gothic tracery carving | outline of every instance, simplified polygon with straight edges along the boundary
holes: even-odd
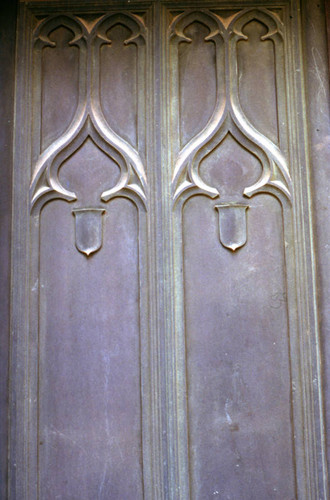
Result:
[[[243,196],[250,197],[259,192],[266,192],[271,193],[280,198],[283,196],[290,200],[292,195],[292,185],[287,160],[279,147],[248,121],[243,111],[239,100],[238,83],[237,52],[237,42],[248,38],[242,31],[245,25],[253,20],[263,23],[268,29],[267,34],[263,36],[261,41],[269,39],[273,40],[276,46],[282,42],[283,33],[282,23],[278,17],[266,9],[246,9],[231,17],[228,24],[223,22],[219,16],[208,10],[204,9],[197,11],[186,12],[175,17],[172,22],[169,29],[174,58],[177,66],[177,47],[180,42],[190,43],[191,39],[184,34],[185,29],[192,21],[198,21],[207,26],[210,32],[205,39],[206,42],[213,41],[217,47],[222,42],[225,47],[225,66],[226,70],[225,99],[220,99],[219,90],[217,101],[212,115],[206,126],[189,141],[180,151],[175,163],[172,183],[174,204],[182,197],[185,200],[194,194],[205,194],[212,198],[219,196],[218,190],[204,182],[199,173],[199,168],[203,159],[222,143],[226,136],[230,134],[236,139],[241,146],[257,157],[262,166],[262,174],[254,185],[245,187]],[[219,89],[221,78],[221,71],[219,57],[217,54],[216,61],[217,89]]]

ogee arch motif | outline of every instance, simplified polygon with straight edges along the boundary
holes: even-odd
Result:
[[[204,157],[219,145],[229,132],[234,136],[241,145],[260,159],[263,170],[260,178],[255,185],[246,187],[243,194],[249,197],[258,192],[269,192],[280,196],[280,191],[291,200],[292,185],[287,161],[280,149],[271,141],[253,126],[249,123],[240,106],[238,96],[238,76],[236,50],[236,45],[239,40],[248,38],[240,31],[250,20],[259,20],[267,26],[268,32],[262,39],[278,38],[282,39],[281,23],[274,15],[264,10],[247,9],[233,17],[227,29],[214,13],[202,10],[195,13],[183,14],[173,21],[170,30],[172,37],[177,36],[177,42],[191,42],[183,33],[184,28],[194,20],[200,20],[209,27],[210,33],[204,41],[217,40],[220,36],[225,43],[226,91],[225,102],[217,100],[214,112],[208,123],[180,152],[175,163],[172,183],[173,187],[173,198],[175,203],[184,193],[184,199],[196,193],[205,194],[213,198],[219,195],[218,191],[211,186],[207,186],[200,177],[198,172],[199,166]],[[216,67],[217,74],[218,90],[220,82],[220,65],[218,60]]]
[[[140,46],[144,44],[143,38],[144,28],[141,20],[130,14],[118,14],[103,16],[92,29],[91,33],[87,33],[86,27],[82,25],[81,21],[64,16],[54,16],[43,22],[35,34],[37,50],[46,45],[54,46],[47,36],[57,26],[62,25],[74,30],[75,36],[70,45],[77,44],[82,50],[82,61],[87,60],[86,64],[80,64],[80,72],[85,72],[80,79],[81,87],[78,108],[72,123],[62,136],[57,139],[39,156],[36,163],[31,184],[31,210],[35,207],[37,202],[40,209],[40,199],[43,204],[51,199],[60,198],[67,201],[74,201],[76,197],[75,193],[70,192],[62,186],[58,178],[58,172],[64,160],[78,150],[87,137],[91,137],[96,145],[119,164],[121,171],[121,178],[116,186],[102,193],[101,200],[108,201],[118,195],[130,198],[135,202],[139,201],[146,208],[147,202],[145,169],[139,153],[126,141],[110,128],[103,115],[99,99],[99,47],[103,44],[111,44],[105,33],[113,26],[119,23],[127,24],[133,35],[124,44],[134,43]]]

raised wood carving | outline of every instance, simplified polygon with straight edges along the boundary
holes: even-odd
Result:
[[[35,34],[36,46],[38,51],[45,46],[55,46],[48,36],[57,26],[66,26],[74,31],[75,37],[69,44],[79,46],[81,51],[79,104],[75,117],[67,130],[40,155],[33,170],[33,177],[31,185],[31,208],[37,205],[39,210],[47,202],[52,199],[61,198],[67,201],[74,201],[76,197],[75,193],[70,192],[61,185],[58,176],[58,172],[64,161],[75,153],[89,136],[97,146],[119,165],[121,175],[117,185],[103,192],[101,196],[101,201],[108,201],[117,195],[129,197],[135,202],[139,199],[145,206],[146,202],[146,182],[145,169],[139,154],[131,145],[112,130],[104,117],[100,101],[99,90],[100,69],[99,64],[100,46],[111,43],[106,34],[111,27],[119,23],[126,23],[131,30],[132,35],[125,43],[143,44],[143,33],[145,29],[140,19],[131,15],[115,14],[103,17],[93,26],[90,33],[88,31],[89,25],[84,25],[80,19],[66,16],[55,16],[42,22]],[[39,84],[42,76],[39,70],[38,75]]]
[[[173,194],[175,202],[184,192],[184,199],[193,194],[201,193],[214,197],[219,194],[216,189],[205,184],[199,174],[199,166],[204,157],[210,154],[225,138],[229,133],[245,148],[257,157],[261,163],[263,168],[261,178],[252,186],[247,186],[244,190],[244,195],[251,196],[258,192],[269,192],[275,194],[279,191],[291,198],[291,181],[286,159],[278,147],[251,124],[244,114],[239,101],[238,82],[238,73],[236,47],[239,40],[248,38],[241,31],[246,24],[253,19],[260,20],[268,29],[267,34],[263,36],[262,40],[272,39],[276,40],[275,44],[282,40],[282,23],[276,16],[264,9],[260,10],[246,9],[233,17],[228,27],[224,26],[220,17],[207,10],[181,14],[172,21],[170,28],[172,40],[174,67],[177,67],[177,45],[181,42],[191,43],[191,39],[184,35],[184,29],[194,21],[198,21],[207,26],[210,31],[204,41],[215,43],[217,56],[216,67],[217,88],[221,88],[222,76],[222,68],[226,67],[226,74],[225,97],[221,98],[222,93],[218,92],[218,99],[212,116],[207,124],[179,153],[176,163],[173,176]],[[221,42],[225,48],[224,52],[217,49]],[[173,75],[173,83],[174,89],[178,84]],[[225,61],[218,60],[222,53]]]
[[[247,238],[247,225],[246,212],[248,208],[248,205],[231,204],[224,204],[215,205],[215,209],[218,211],[219,219],[219,239],[223,246],[233,251],[235,251],[245,245]]]
[[[103,239],[102,232],[102,216],[105,210],[103,209],[84,208],[80,209],[74,209],[73,212],[76,220],[75,227],[75,232],[76,246],[79,251],[87,255],[87,257],[101,248]]]

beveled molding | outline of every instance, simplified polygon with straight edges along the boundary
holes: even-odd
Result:
[[[291,351],[294,377],[292,384],[295,408],[297,477],[297,499],[302,500],[324,500],[329,499],[325,450],[319,332],[318,327],[313,236],[310,221],[312,215],[309,170],[308,140],[304,101],[304,74],[301,38],[300,1],[266,0],[221,2],[207,1],[184,1],[179,4],[185,9],[212,8],[283,7],[285,13],[286,75],[290,120],[290,173],[293,187],[292,205],[284,200],[287,221],[286,228],[296,246],[287,250],[287,264],[292,270],[290,276],[290,307],[299,309],[297,318],[291,320],[291,328],[294,332]],[[184,336],[181,321],[176,315],[182,309],[183,289],[175,295],[173,259],[180,259],[174,246],[181,240],[171,197],[172,167],[176,161],[169,152],[169,139],[165,137],[162,141],[162,162],[169,166],[166,172],[152,170],[155,160],[160,158],[150,146],[146,167],[149,200],[148,211],[167,216],[163,228],[164,234],[159,233],[156,217],[150,217],[144,222],[149,241],[146,261],[149,292],[147,307],[151,315],[146,330],[154,332],[149,348],[150,357],[149,364],[150,388],[146,382],[145,392],[151,395],[151,409],[145,420],[151,437],[150,449],[146,450],[146,479],[151,485],[145,492],[145,499],[190,499],[186,433],[182,417],[185,412],[186,389],[181,379],[184,369],[179,358]],[[24,168],[27,158],[31,157],[31,148],[28,139],[31,126],[29,116],[31,109],[31,39],[33,14],[51,14],[60,9],[63,13],[73,11],[91,13],[106,10],[133,10],[150,8],[150,17],[157,26],[162,26],[157,35],[148,34],[150,43],[156,40],[161,44],[162,59],[157,62],[163,75],[167,74],[167,62],[165,56],[169,39],[168,26],[160,20],[166,9],[179,9],[178,1],[107,1],[89,2],[41,0],[28,1],[20,0],[22,4],[19,25],[18,51],[21,63],[18,69],[16,92],[16,117],[17,131],[15,140],[14,195],[12,271],[13,275],[11,366],[11,392],[10,489],[9,498],[37,499],[34,481],[35,470],[29,471],[28,436],[35,438],[34,422],[29,407],[30,390],[27,385],[30,376],[29,357],[35,346],[29,344],[28,325],[30,287],[28,270],[31,258],[30,237],[36,234],[35,222],[30,223],[29,191],[31,179],[29,168]],[[150,67],[146,79],[155,94],[147,113],[149,143],[160,143],[153,126],[155,121],[167,130],[170,137],[170,119],[168,115],[157,116],[158,100],[168,109],[167,84],[166,77],[156,89],[155,76]],[[171,378],[175,364],[180,368],[175,381]],[[162,251],[162,270],[158,269],[160,247]],[[148,57],[156,57],[153,49],[149,49]],[[30,304],[36,305],[34,297]],[[301,120],[294,119],[299,115]]]

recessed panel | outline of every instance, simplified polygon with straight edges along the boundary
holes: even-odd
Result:
[[[211,116],[214,110],[217,96],[216,95],[216,48],[213,41],[206,41],[205,39],[210,33],[210,29],[205,25],[198,21],[194,21],[184,29],[184,34],[190,42],[183,42],[179,43],[179,60],[180,76],[179,80],[180,92],[180,111],[181,121],[180,125],[181,135],[181,144],[183,146],[193,137],[204,128]]]
[[[245,25],[243,29],[243,33],[248,39],[239,41],[237,46],[238,78],[239,97],[242,108],[247,118],[252,124],[255,127],[275,143],[277,143],[279,135],[278,130],[278,122],[277,99],[283,99],[283,96],[277,96],[276,89],[276,72],[275,45],[274,40],[267,38],[269,30],[264,24],[256,20],[252,20]],[[286,124],[281,124],[282,127]]]
[[[35,340],[37,369],[31,384],[37,391],[34,398],[37,416],[34,429],[38,442],[29,437],[37,455],[32,452],[30,461],[38,475],[40,497],[78,499],[143,498],[142,433],[142,365],[146,366],[147,360],[142,360],[143,342],[146,336],[140,325],[145,314],[142,304],[140,285],[145,278],[140,247],[144,237],[142,215],[146,183],[145,170],[138,148],[138,118],[141,136],[145,137],[145,117],[137,104],[145,99],[144,82],[138,87],[138,43],[125,43],[134,35],[144,44],[141,32],[145,30],[142,19],[130,13],[118,12],[91,15],[61,14],[41,20],[35,33],[35,74],[38,75],[38,58],[41,52],[41,96],[34,92],[34,143],[40,131],[42,152],[34,151],[31,208],[36,226],[31,241],[32,254],[31,268],[38,299],[31,308],[31,323],[40,327],[37,338],[32,335]]]
[[[231,201],[244,201],[243,192],[246,186],[252,185],[257,181],[261,174],[261,164],[259,160],[245,148],[229,133],[222,142],[208,155],[201,162],[199,171],[202,178],[207,184],[215,187],[220,194],[222,200]]]
[[[253,201],[247,211],[247,243],[235,253],[220,245],[218,223],[214,203],[204,197],[193,197],[184,208],[183,228],[185,315],[187,370],[189,454],[192,495],[193,499],[212,498],[253,500],[257,498],[295,499],[293,443],[290,393],[291,389],[287,305],[281,207],[274,197],[260,196]]]
[[[137,143],[137,120],[138,104],[137,73],[138,69],[143,71],[143,67],[138,68],[138,47],[134,44],[129,44],[125,43],[132,35],[131,29],[119,23],[107,31],[107,36],[112,43],[102,45],[100,51],[100,92],[102,108],[105,116],[109,124],[119,135],[123,137],[136,147]]]
[[[142,498],[140,350],[139,305],[138,240],[137,211],[132,203],[122,198],[109,203],[103,222],[103,245],[100,251],[88,257],[76,250],[72,206],[62,201],[56,201],[46,206],[42,213],[40,245],[40,330],[39,365],[39,470],[41,498],[77,498],[81,499]]]
[[[79,90],[79,48],[69,43],[76,37],[70,29],[60,25],[49,34],[49,39],[55,46],[47,46],[42,49],[41,83],[41,93],[42,111],[41,134],[41,146],[43,150],[48,146],[63,133],[70,124],[74,116],[78,104]]]

